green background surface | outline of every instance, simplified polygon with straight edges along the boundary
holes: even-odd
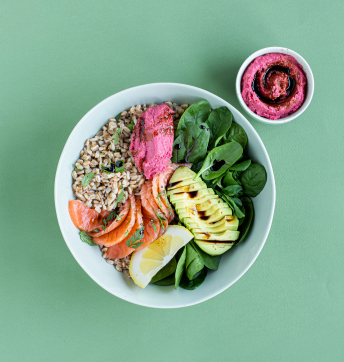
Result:
[[[0,360],[5,361],[336,361],[343,360],[344,346],[343,278],[344,200],[343,186],[344,174],[343,67],[344,1],[338,1],[184,1],[20,1],[0,0],[0,133],[1,137],[0,218],[2,246],[0,256]],[[104,98],[129,87],[152,82],[175,82],[193,85],[217,94],[242,111],[235,95],[235,78],[240,65],[254,51],[269,46],[284,46],[299,52],[310,63],[315,79],[315,93],[311,104],[305,113],[296,120],[284,125],[270,126],[249,119],[261,137],[269,153],[275,174],[277,190],[276,210],[270,234],[261,254],[246,274],[235,284],[217,297],[196,306],[175,310],[158,310],[136,306],[112,296],[91,280],[74,259],[64,242],[56,219],[53,195],[54,176],[60,154],[70,132],[83,115]]]

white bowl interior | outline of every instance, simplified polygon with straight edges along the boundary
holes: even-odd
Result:
[[[312,99],[314,91],[314,79],[313,74],[310,67],[303,57],[302,57],[297,53],[287,48],[279,47],[268,47],[260,50],[254,53],[249,57],[245,61],[240,68],[237,75],[236,82],[236,93],[239,101],[242,106],[246,112],[248,114],[255,119],[262,122],[270,124],[282,124],[290,121],[296,118],[304,112],[310,103]],[[299,63],[302,67],[306,75],[307,79],[307,83],[306,94],[304,102],[300,108],[295,112],[287,117],[281,118],[277,120],[271,120],[264,117],[259,116],[250,109],[246,104],[243,99],[241,95],[241,80],[244,72],[250,63],[257,57],[269,53],[281,53],[290,55],[294,57]]]
[[[267,152],[259,136],[249,122],[232,106],[220,98],[204,90],[186,85],[170,83],[155,83],[131,88],[111,96],[97,105],[82,118],[71,133],[62,152],[56,173],[55,184],[55,205],[60,228],[66,243],[76,260],[91,278],[107,291],[118,297],[133,303],[145,306],[160,308],[172,308],[193,305],[208,299],[216,295],[227,288],[242,276],[252,264],[261,250],[269,233],[273,216],[275,203],[275,184],[273,172]],[[223,256],[218,271],[208,273],[207,279],[198,289],[191,291],[181,289],[175,290],[173,286],[165,287],[150,285],[144,290],[138,287],[122,273],[117,272],[112,265],[107,264],[102,258],[98,247],[92,247],[80,241],[78,231],[70,219],[68,211],[68,201],[75,198],[71,188],[72,180],[71,175],[74,163],[77,159],[86,139],[95,135],[108,119],[129,108],[133,105],[145,103],[161,103],[168,100],[178,103],[193,103],[201,99],[208,99],[213,109],[225,105],[232,111],[234,120],[244,128],[248,137],[248,152],[251,157],[266,168],[267,174],[267,184],[259,196],[253,199],[255,211],[254,223],[247,240],[240,245],[233,248]]]

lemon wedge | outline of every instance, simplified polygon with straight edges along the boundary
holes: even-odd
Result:
[[[189,230],[184,227],[176,225],[170,225],[163,235],[143,249],[135,251],[132,256],[129,268],[130,275],[135,283],[142,288],[145,288],[149,283],[154,275],[168,263],[173,258],[177,251],[193,239],[193,235]]]

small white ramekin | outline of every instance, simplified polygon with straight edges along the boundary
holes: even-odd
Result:
[[[314,91],[314,79],[313,74],[310,67],[303,57],[302,57],[297,53],[287,48],[279,47],[269,47],[257,51],[247,58],[240,68],[237,75],[236,82],[236,93],[239,101],[246,113],[258,121],[269,124],[282,124],[290,121],[296,118],[304,112],[309,105],[312,99]],[[275,120],[271,120],[267,118],[259,116],[250,109],[249,108],[244,101],[241,95],[241,80],[244,72],[250,63],[257,57],[269,53],[281,53],[290,55],[294,57],[299,63],[302,67],[306,75],[307,79],[307,83],[306,94],[304,102],[300,108],[292,114],[286,117]]]

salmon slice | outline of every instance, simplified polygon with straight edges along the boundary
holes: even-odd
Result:
[[[152,185],[152,193],[155,201],[160,209],[164,214],[168,221],[169,222],[173,221],[174,215],[173,211],[171,207],[167,207],[166,203],[167,202],[163,200],[166,196],[166,192],[164,188],[160,192],[159,185],[159,176],[160,174],[153,176]]]
[[[134,195],[129,195],[130,203],[129,207],[129,211],[126,217],[119,227],[117,227],[113,230],[99,237],[94,237],[93,239],[95,243],[109,247],[119,243],[129,234],[135,223],[135,219],[136,203]]]
[[[135,249],[135,247],[130,247],[130,245],[135,245],[135,243],[140,243],[144,237],[144,231],[143,226],[144,226],[142,213],[141,208],[141,202],[140,197],[137,196],[135,202],[136,202],[135,219],[135,223],[132,229],[126,237],[119,243],[108,248],[106,254],[106,258],[110,259],[123,258],[131,254]]]
[[[156,238],[158,237],[160,230],[160,224],[159,219],[155,213],[148,198],[150,194],[148,190],[147,183],[146,183],[142,185],[142,186],[140,194],[141,196],[142,207],[143,219],[150,220],[151,224],[151,226],[156,234]]]
[[[91,231],[98,228],[101,228],[103,218],[107,218],[111,211],[103,211],[99,213],[94,209],[89,208],[84,205],[81,201],[75,200],[70,200],[69,203],[69,213],[73,223],[78,229],[87,231]]]
[[[154,241],[159,237],[160,230],[160,226],[159,223],[157,223],[153,222],[151,218],[144,216],[143,217],[143,221],[145,229],[144,232],[143,244],[138,247],[137,250],[143,249],[144,248]]]
[[[99,237],[111,231],[120,226],[127,216],[129,212],[129,210],[130,202],[128,198],[124,205],[121,206],[117,216],[111,221],[109,221],[109,223],[106,227],[105,231],[104,231],[101,226],[101,231],[99,232],[91,232],[87,233],[92,237]]]

